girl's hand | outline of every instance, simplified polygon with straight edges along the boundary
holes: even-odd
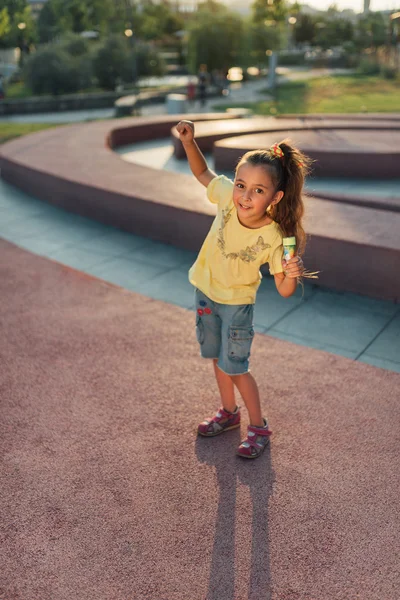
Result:
[[[179,134],[179,137],[182,143],[189,143],[193,141],[194,137],[194,123],[190,121],[186,120],[181,120],[176,127]]]
[[[296,256],[287,261],[283,258],[282,263],[285,276],[289,278],[294,278],[301,277],[304,271],[304,267],[302,259],[298,256]]]

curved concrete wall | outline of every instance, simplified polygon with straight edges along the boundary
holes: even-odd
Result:
[[[198,250],[215,215],[215,207],[207,201],[204,188],[191,177],[144,167],[123,161],[111,148],[118,145],[167,135],[179,119],[179,115],[149,119],[135,118],[117,122],[113,120],[68,126],[47,130],[12,141],[1,147],[0,163],[4,179],[29,193],[58,206],[128,231],[192,250]],[[307,198],[305,228],[311,236],[305,257],[308,269],[322,271],[317,284],[393,300],[400,299],[400,214],[313,198]],[[254,133],[254,120],[227,123],[218,115],[184,115],[180,117],[203,121],[197,128],[211,128],[204,121],[216,121],[205,138],[210,145],[230,128],[238,127],[236,133]],[[282,132],[286,124],[269,119],[270,126]]]

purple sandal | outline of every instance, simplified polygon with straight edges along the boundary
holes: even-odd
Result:
[[[204,420],[198,427],[198,434],[208,437],[216,436],[225,431],[240,427],[240,408],[237,406],[233,413],[226,411],[222,406],[214,417]]]
[[[273,433],[268,428],[268,423],[264,417],[264,427],[248,426],[248,433],[247,437],[239,446],[237,452],[238,455],[245,458],[256,458],[260,456],[269,442],[269,436]]]

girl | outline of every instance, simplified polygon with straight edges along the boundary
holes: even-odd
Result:
[[[249,414],[248,436],[240,445],[237,452],[241,457],[254,458],[259,457],[269,441],[270,431],[266,420],[261,413],[259,390],[255,380],[249,371],[250,350],[254,334],[253,325],[253,311],[256,293],[261,281],[260,266],[267,261],[279,293],[285,298],[295,294],[298,278],[305,274],[302,261],[298,255],[287,261],[282,260],[282,237],[295,236],[300,254],[304,251],[305,234],[301,224],[304,208],[302,200],[302,188],[310,160],[297,149],[283,141],[267,150],[256,150],[245,154],[237,164],[234,182],[224,176],[218,176],[210,170],[194,138],[194,123],[182,120],[177,126],[191,169],[198,181],[206,187],[209,200],[218,205],[217,215],[195,262],[189,272],[189,279],[196,289],[196,333],[202,356],[213,360],[214,371],[222,402],[222,406],[213,418],[203,421],[198,427],[198,434],[205,436],[216,436],[223,432],[240,426],[240,408],[236,406],[234,386],[239,390]]]

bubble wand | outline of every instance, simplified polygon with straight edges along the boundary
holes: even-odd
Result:
[[[283,250],[284,260],[288,261],[293,258],[296,254],[296,238],[293,236],[289,237],[283,237]],[[306,278],[313,279],[317,279],[319,271],[315,272],[309,272],[304,270],[301,276]]]

